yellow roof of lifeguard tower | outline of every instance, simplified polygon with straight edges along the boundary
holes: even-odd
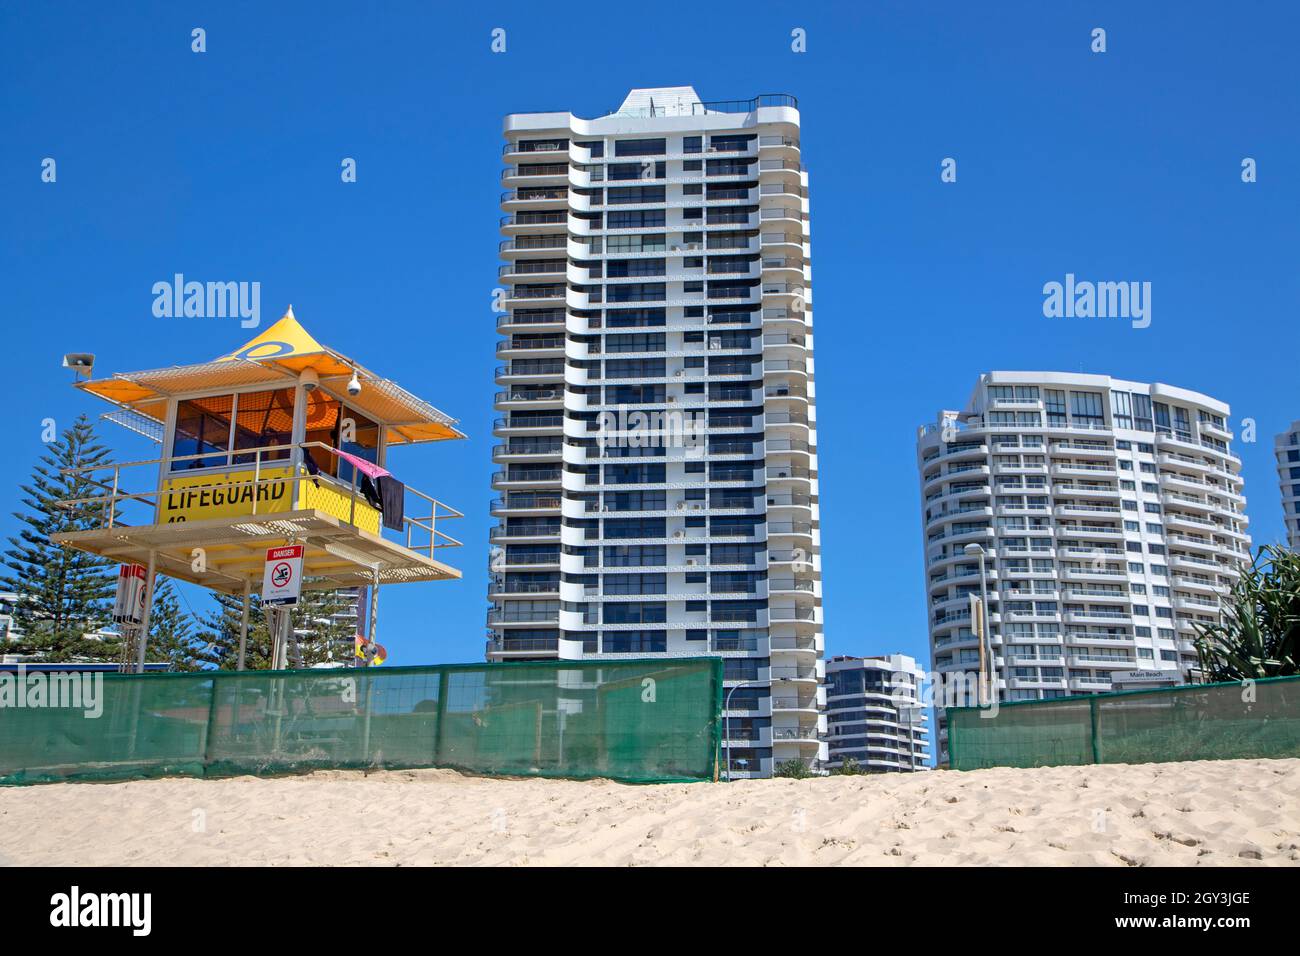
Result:
[[[290,383],[308,369],[315,372],[321,384],[344,383],[355,373],[363,385],[360,395],[347,397],[348,404],[385,426],[388,444],[408,444],[466,437],[455,426],[456,420],[392,382],[375,374],[348,357],[320,343],[296,320],[291,305],[282,318],[240,348],[213,361],[137,372],[116,373],[110,378],[79,383],[77,387],[159,423],[165,422],[168,399],[225,389]]]

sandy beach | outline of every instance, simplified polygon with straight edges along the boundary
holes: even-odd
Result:
[[[0,862],[21,865],[772,865],[1212,865],[1300,865],[1300,759],[941,772],[708,784],[632,786],[600,781],[490,779],[437,770],[405,772],[326,772],[288,778],[170,779],[108,784],[62,784],[0,790]]]

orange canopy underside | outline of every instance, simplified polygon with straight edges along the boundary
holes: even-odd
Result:
[[[290,310],[285,316],[236,351],[210,362],[131,373],[117,373],[111,378],[80,383],[79,388],[159,422],[165,421],[168,398],[187,398],[221,390],[259,386],[290,386],[307,368],[315,372],[321,383],[341,392],[354,372],[362,382],[361,395],[348,398],[348,403],[386,427],[388,444],[414,443],[466,437],[454,426],[456,421],[387,379],[383,379],[316,341],[297,321]]]

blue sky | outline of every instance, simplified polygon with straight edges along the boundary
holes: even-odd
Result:
[[[213,358],[252,336],[233,320],[153,318],[151,285],[172,276],[261,282],[264,326],[289,303],[315,336],[390,376],[460,419],[471,440],[395,452],[392,462],[402,479],[463,509],[460,583],[386,588],[380,626],[395,663],[482,659],[494,357],[493,319],[502,115],[556,108],[591,116],[613,110],[632,86],[693,84],[706,100],[788,91],[801,100],[803,160],[810,169],[827,652],[927,654],[914,429],[967,399],[978,372],[991,368],[1084,370],[1210,392],[1257,422],[1259,442],[1240,447],[1256,543],[1282,533],[1271,436],[1300,415],[1296,370],[1300,235],[1300,64],[1292,49],[1300,17],[1292,3],[870,3],[854,4],[608,5],[575,11],[538,4],[5,3],[0,9],[0,297],[10,361],[10,503],[40,448],[41,420],[104,410],[71,389],[58,361],[67,350],[97,352],[99,374]],[[1087,279],[1151,281],[1153,324],[1142,331],[1116,320],[1043,318],[1041,286],[1070,272]],[[152,450],[109,424],[103,432],[132,457]],[[357,159],[358,182],[340,183],[341,158]],[[1258,183],[1241,183],[1242,158],[1258,161]],[[40,182],[42,158],[57,159],[57,183]],[[957,183],[939,182],[944,157],[957,159]],[[191,53],[190,30],[207,30],[207,53]],[[1092,28],[1107,30],[1107,53],[1090,52]],[[492,28],[506,29],[506,53],[490,52]],[[792,29],[807,30],[807,53],[791,52]]]

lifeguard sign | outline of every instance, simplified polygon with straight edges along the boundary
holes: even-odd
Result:
[[[463,438],[454,421],[428,403],[315,340],[295,319],[291,307],[280,320],[237,350],[212,361],[130,373],[80,383],[76,386],[118,406],[108,417],[144,434],[161,434],[161,456],[155,459],[78,468],[95,493],[64,503],[101,519],[92,528],[52,536],[58,543],[147,568],[150,583],[155,571],[230,594],[244,594],[266,586],[266,552],[293,543],[302,549],[296,586],[306,590],[460,578],[460,572],[440,561],[437,549],[460,544],[440,529],[439,521],[462,513],[399,482],[391,474],[387,453],[395,446]]]

